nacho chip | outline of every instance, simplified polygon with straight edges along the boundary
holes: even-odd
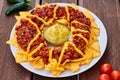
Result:
[[[70,63],[65,63],[67,64],[63,66],[64,68],[69,69],[73,72],[75,72],[79,70],[80,68],[79,64],[80,66],[80,62],[68,62]]]
[[[59,67],[55,70],[53,70],[51,71],[53,75],[58,76],[64,71],[64,68],[60,67]]]
[[[100,29],[92,27],[90,29],[92,32],[93,34],[94,32],[95,36],[99,36],[100,32]]]
[[[96,50],[96,51],[100,52],[100,47],[98,39],[97,41],[93,42],[90,47]]]
[[[85,54],[85,58],[92,58],[93,56],[92,51],[91,53],[90,48],[86,47]]]
[[[35,6],[35,8],[42,8],[42,6],[37,3]]]
[[[91,51],[93,55],[93,57],[97,57],[100,56],[100,50],[99,52],[92,48],[90,48]]]
[[[20,48],[17,42],[17,38],[15,37],[17,37],[15,33],[14,34],[14,35],[11,39],[6,42],[6,43],[14,46],[18,48]]]
[[[72,3],[70,6],[76,10],[78,9],[79,11],[79,9],[76,4]]]
[[[90,10],[89,12],[86,8],[83,12],[85,16],[89,18],[93,23],[95,19],[94,18],[90,12]]]
[[[25,51],[21,50],[17,50],[15,56],[16,63],[26,62],[27,60],[27,53]]]
[[[38,69],[40,69],[44,67],[44,65],[43,61],[41,57],[37,57],[35,58],[34,58],[28,62],[35,68]]]
[[[47,65],[45,65],[45,69],[48,70],[55,70],[57,66],[57,60],[56,59],[52,59],[50,63]]]
[[[57,22],[62,24],[67,25],[68,23],[66,19],[58,19]]]
[[[91,25],[90,30],[93,31],[96,36],[99,36],[100,32],[100,30],[96,23],[94,22],[92,22]]]

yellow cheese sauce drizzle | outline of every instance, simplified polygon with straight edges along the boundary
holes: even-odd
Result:
[[[52,47],[49,51],[49,62],[53,61],[52,60],[52,53],[54,48]]]
[[[59,5],[55,6],[54,11],[54,16],[53,14],[54,19],[58,18],[56,16],[57,13],[56,12],[59,6],[57,6]]]
[[[42,21],[45,25],[49,25],[51,23],[53,23],[51,22],[55,19],[49,19],[49,21],[47,22],[43,19],[37,16],[37,15],[33,15],[39,20]]]
[[[29,53],[31,44],[39,37],[40,33],[38,33],[30,42],[28,45],[27,49],[27,53]]]
[[[89,31],[88,30],[76,29],[72,26],[71,27],[71,31],[70,32],[71,36],[73,36],[73,32],[80,31],[80,32],[89,33]]]
[[[30,42],[28,45],[27,49],[27,53],[29,53],[31,44],[38,38],[41,33],[37,25],[30,19],[26,18],[26,20],[27,20],[36,27],[37,31],[38,32],[35,36]]]
[[[27,12],[20,12],[20,15],[25,18],[27,17],[25,16],[31,16],[35,17],[39,20],[43,22],[45,25],[49,25],[51,23],[53,23],[51,22],[55,19],[49,19],[47,22],[43,19],[36,15],[32,15],[31,13]]]
[[[64,47],[63,47],[61,52],[60,55],[59,59],[58,60],[57,66],[59,66],[62,60],[65,50],[68,49],[68,45],[65,41]]]
[[[83,58],[84,56],[83,52],[76,47],[74,43],[70,42],[66,42],[67,44],[71,44],[77,52],[81,55],[82,55]]]
[[[89,27],[89,26],[85,24],[75,20],[71,22],[71,24],[76,23]]]
[[[79,34],[74,34],[73,37],[77,36],[83,39],[86,43],[87,45],[88,43],[88,41],[83,35]]]
[[[27,47],[27,53],[29,53],[31,44],[38,38],[41,33],[37,25],[36,26],[36,22],[35,24],[31,19],[25,17],[30,14],[25,12],[24,12],[19,14],[22,14],[20,15],[25,14],[22,16],[15,16],[18,22],[19,22],[19,24],[21,19],[25,19],[30,22],[30,23],[34,25],[34,26],[37,30],[37,32],[38,32],[35,36],[29,43]]]
[[[40,50],[40,49],[43,45],[43,43],[39,44],[39,46],[31,52],[30,53],[28,56],[31,56],[39,50]]]
[[[65,8],[67,15],[67,20],[70,21],[70,16],[68,8],[68,6],[65,7]]]
[[[59,66],[62,60],[65,50],[69,49],[68,48],[68,45],[71,44],[77,52],[81,55],[82,55],[83,59],[85,57],[82,51],[77,48],[74,43],[70,42],[65,42],[64,46],[60,54],[60,55],[57,66]]]

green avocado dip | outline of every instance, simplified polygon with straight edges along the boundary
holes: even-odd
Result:
[[[49,27],[44,30],[44,36],[45,38],[48,42],[53,44],[54,45],[60,45],[64,43],[68,38],[69,34],[69,29],[64,25],[57,23],[55,23],[55,24]]]

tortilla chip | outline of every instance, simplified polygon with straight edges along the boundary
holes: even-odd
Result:
[[[35,6],[35,8],[42,8],[42,6],[37,3]]]
[[[70,6],[75,9],[79,9],[76,4],[72,3]]]
[[[98,26],[97,26],[95,22],[92,22],[91,25],[90,29],[93,33],[94,32],[95,35],[98,36],[99,36],[100,32],[100,30]]]
[[[91,52],[89,47],[86,47],[85,52],[84,50],[85,54],[85,58],[92,58],[93,57],[92,52]]]
[[[45,65],[45,69],[48,70],[55,70],[57,66],[57,60],[56,59],[52,59],[50,63],[47,65]]]
[[[93,58],[87,58],[81,62],[81,65],[88,64],[92,61]]]
[[[16,54],[15,57],[16,63],[19,63],[27,61],[27,56],[26,52],[22,50],[18,50],[17,52],[16,50]]]
[[[67,25],[68,23],[66,19],[60,19],[58,20],[57,21],[57,22],[62,24]]]
[[[90,47],[91,47],[97,51],[100,52],[100,47],[98,39],[97,41],[92,43]]]
[[[45,5],[47,6],[51,5],[49,3],[45,2]]]
[[[64,69],[65,68],[59,67],[58,66],[57,70],[53,70],[51,71],[53,75],[58,76],[61,74],[62,71],[63,73]]]
[[[94,42],[98,40],[94,32],[91,31],[90,36],[89,43],[90,41],[89,45],[91,42]]]
[[[39,69],[43,68],[44,66],[43,59],[41,57],[38,57],[34,58],[30,61],[29,62],[34,68]]]
[[[5,43],[10,44],[18,48],[19,48],[19,46],[17,42],[17,37],[15,33],[14,34],[13,38],[12,38]]]
[[[23,11],[18,13],[20,14],[20,16],[25,18],[26,16],[31,15],[30,13],[26,11],[27,12]]]
[[[85,9],[83,12],[85,16],[89,18],[93,23],[95,19],[94,18],[90,12],[88,11],[90,10]]]
[[[90,28],[91,27],[93,27],[99,29],[99,28],[95,22],[91,22]]]
[[[92,48],[90,49],[93,55],[93,57],[96,57],[100,56],[100,52],[96,51],[96,50]]]
[[[64,68],[57,65],[57,60],[56,59],[52,59],[50,63],[47,65],[45,65],[45,69],[48,70],[50,70],[51,71],[53,75],[57,76],[60,75],[61,72],[64,71]]]
[[[79,64],[80,66],[80,62],[68,62],[70,63],[66,63],[63,67],[69,69],[73,72],[75,72],[79,70],[80,68]]]

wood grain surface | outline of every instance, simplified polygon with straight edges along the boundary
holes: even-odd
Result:
[[[84,7],[88,9],[97,15],[101,20],[105,26],[108,36],[108,44],[105,53],[98,63],[93,66],[93,67],[86,71],[81,74],[76,75],[74,76],[63,78],[49,78],[37,75],[28,71],[25,69],[20,65],[15,63],[15,60],[11,53],[10,48],[6,43],[6,42],[9,38],[11,30],[16,21],[14,16],[19,14],[16,12],[8,16],[5,16],[5,10],[11,6],[11,4],[7,3],[7,0],[0,0],[0,80],[96,80],[100,73],[99,71],[99,67],[104,63],[110,63],[113,67],[116,70],[120,71],[120,50],[119,46],[120,44],[120,7],[120,0],[31,0],[30,4],[34,5],[33,6],[37,3],[44,4],[44,2],[55,3],[63,2],[66,3],[74,3],[80,6]],[[30,10],[30,8],[28,8],[25,10]]]

